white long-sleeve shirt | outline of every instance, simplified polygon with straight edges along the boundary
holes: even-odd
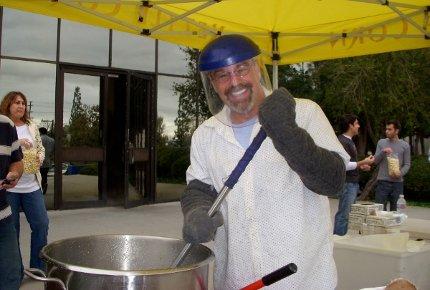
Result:
[[[292,262],[298,266],[297,273],[272,285],[266,289],[335,289],[337,282],[337,273],[332,253],[333,245],[331,238],[332,230],[328,198],[317,194],[306,188],[300,178],[288,165],[284,158],[276,150],[268,137],[263,143],[233,189],[229,193],[221,207],[225,223],[217,230],[214,250],[216,258],[214,281],[216,289],[239,289],[273,271]],[[245,151],[235,138],[232,128],[223,124],[213,116],[201,125],[195,132],[192,139],[191,154],[191,164],[187,171],[187,181],[197,179],[212,185],[219,191]],[[296,123],[309,132],[317,145],[339,154],[347,165],[350,158],[339,142],[330,124],[319,106],[310,100],[296,99]],[[252,139],[257,133],[261,126],[257,122],[253,128]]]

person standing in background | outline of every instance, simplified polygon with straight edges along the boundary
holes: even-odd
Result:
[[[7,201],[6,194],[6,190],[13,188],[17,183],[23,172],[22,153],[13,122],[6,116],[0,114],[0,289],[17,290],[19,289],[23,275],[23,268],[21,260],[21,255],[18,241],[12,217],[12,211],[10,206]]]
[[[15,125],[20,145],[23,151],[23,157],[24,172],[17,185],[12,189],[7,189],[7,199],[12,209],[12,216],[19,241],[20,225],[20,207],[23,210],[31,228],[31,244],[30,267],[44,270],[45,266],[39,255],[40,250],[47,244],[48,226],[49,222],[41,187],[41,177],[39,169],[44,159],[45,151],[36,124],[29,119],[27,107],[27,99],[22,92],[12,91],[5,95],[0,105],[0,113],[7,115],[12,120]]]
[[[386,128],[385,133],[387,138],[378,140],[374,162],[376,164],[380,164],[378,172],[375,202],[384,204],[384,210],[387,210],[387,202],[390,202],[390,211],[397,211],[397,201],[399,198],[400,194],[403,194],[403,176],[406,175],[410,168],[411,163],[410,154],[410,147],[408,143],[403,140],[399,139],[400,123],[395,120],[386,122]],[[393,171],[389,170],[388,158],[398,159],[399,169]]]
[[[47,134],[47,129],[43,127],[42,127],[38,129],[41,137],[43,146],[45,149],[45,158],[40,168],[40,172],[42,177],[42,188],[43,194],[46,194],[47,189],[48,185],[48,181],[47,178],[49,169],[51,168],[54,151],[55,142],[53,138],[49,137]]]
[[[357,150],[352,138],[358,135],[360,126],[357,116],[352,114],[348,114],[343,116],[340,123],[340,127],[342,134],[337,137],[345,150],[350,156],[351,158],[346,167],[346,179],[343,191],[339,195],[339,201],[338,212],[336,213],[334,227],[334,234],[342,236],[347,233],[348,225],[348,219],[351,206],[356,200],[359,187],[359,170],[367,171],[370,170],[370,166],[373,162],[373,156],[370,156],[360,161],[357,161]]]

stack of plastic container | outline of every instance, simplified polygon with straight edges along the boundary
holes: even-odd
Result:
[[[364,203],[357,203],[351,205],[351,210],[349,214],[348,228],[350,233],[355,234],[363,234],[363,231],[366,224],[366,220],[368,216],[376,216],[377,211],[383,210],[383,205],[369,202]]]
[[[365,202],[367,203],[359,203],[351,205],[351,210],[349,217],[348,229],[350,234],[364,234],[362,235],[378,234],[395,233],[400,232],[399,226],[406,220],[407,216],[402,213],[383,211],[383,205],[381,204]]]

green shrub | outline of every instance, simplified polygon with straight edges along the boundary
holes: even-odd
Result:
[[[157,177],[162,179],[171,178],[170,167],[174,159],[174,152],[169,147],[165,147],[158,150],[157,151]]]
[[[89,175],[96,176],[98,175],[98,163],[89,163],[87,164],[86,164],[79,166],[79,174],[85,175]]]
[[[185,155],[181,155],[176,158],[176,160],[172,163],[171,168],[171,176],[180,181],[185,181],[186,177],[186,171],[190,164],[189,157],[190,156]]]
[[[189,165],[189,149],[185,147],[180,147],[173,144],[168,145],[163,147],[157,148],[157,180],[164,182],[185,182],[185,172]]]
[[[414,200],[430,200],[430,164],[426,156],[413,156],[411,162],[411,167],[408,173],[405,177],[404,186],[405,197]]]

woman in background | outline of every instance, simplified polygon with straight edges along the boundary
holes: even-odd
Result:
[[[44,150],[37,126],[29,119],[27,107],[27,99],[23,93],[15,91],[11,91],[3,99],[0,105],[0,112],[10,118],[15,124],[19,140],[24,156],[23,160],[24,166],[24,172],[17,185],[7,192],[7,198],[12,210],[12,215],[19,241],[20,225],[19,212],[21,207],[25,214],[26,218],[30,225],[31,231],[31,242],[30,267],[44,270],[45,266],[43,262],[39,257],[39,253],[43,246],[47,245],[48,226],[49,222],[41,187],[41,176],[39,169],[44,159]]]

